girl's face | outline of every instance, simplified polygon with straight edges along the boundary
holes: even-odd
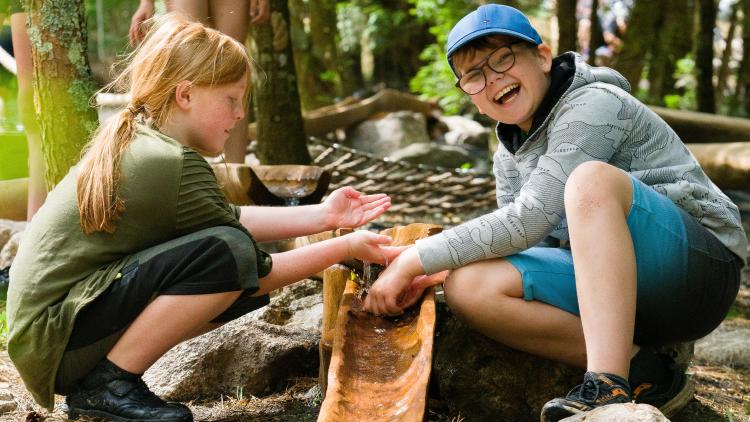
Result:
[[[182,120],[186,126],[183,132],[183,144],[205,153],[218,154],[222,152],[232,130],[238,121],[242,120],[245,114],[245,93],[247,85],[247,78],[243,77],[236,82],[215,86],[191,86],[188,94],[190,107],[184,109],[186,114]]]
[[[524,44],[515,44],[510,47],[515,58],[513,66],[503,73],[497,73],[485,65],[487,57],[493,52],[495,48],[477,50],[474,54],[462,57],[454,64],[460,76],[473,69],[480,68],[484,73],[486,85],[483,90],[470,96],[472,101],[482,113],[501,123],[517,125],[526,132],[530,129],[536,111],[545,96],[550,84],[548,75],[551,68],[551,52],[548,46],[542,44],[536,47],[528,47]],[[510,45],[515,39],[503,36],[503,42],[497,46]]]

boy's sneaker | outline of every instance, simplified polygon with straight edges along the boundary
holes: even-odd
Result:
[[[583,383],[574,388],[563,398],[556,398],[547,402],[541,410],[541,422],[556,422],[570,416],[583,413],[605,405],[631,402],[631,393],[629,384],[626,380],[618,376],[606,373],[586,372]]]
[[[192,422],[193,418],[191,411],[186,406],[179,403],[167,403],[150,391],[139,375],[129,373],[123,370],[105,358],[83,380],[75,391],[66,397],[69,419],[74,420],[81,416],[100,418],[109,421],[121,422],[134,421],[161,421]]]
[[[668,419],[680,410],[693,398],[695,386],[692,378],[685,373],[686,368],[692,354],[692,343],[685,343],[664,351],[659,351],[649,348],[642,348],[631,361],[630,383],[633,387],[633,398],[636,403],[645,403],[658,408]]]

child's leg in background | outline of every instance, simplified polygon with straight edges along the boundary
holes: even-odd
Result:
[[[36,117],[33,96],[33,75],[32,54],[30,42],[26,28],[26,21],[27,15],[23,13],[14,13],[11,17],[11,22],[13,45],[17,68],[18,90],[18,107],[20,120],[23,125],[28,145],[28,161],[29,171],[27,220],[30,220],[45,201],[47,192],[45,174],[44,158],[42,152],[40,128]]]

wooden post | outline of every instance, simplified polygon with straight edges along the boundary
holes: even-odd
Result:
[[[325,270],[323,277],[323,317],[321,331],[321,337],[319,351],[320,360],[319,379],[320,390],[324,398],[327,387],[328,370],[331,357],[337,316],[347,280],[349,280],[352,274],[351,270],[342,265],[335,265]]]

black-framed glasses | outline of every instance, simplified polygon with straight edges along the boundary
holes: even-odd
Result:
[[[486,66],[496,73],[501,74],[512,68],[515,62],[515,54],[511,46],[521,43],[521,40],[499,47],[493,51],[482,61],[480,65],[468,71],[459,78],[455,85],[467,94],[472,95],[479,93],[486,87],[486,77],[483,68]]]

